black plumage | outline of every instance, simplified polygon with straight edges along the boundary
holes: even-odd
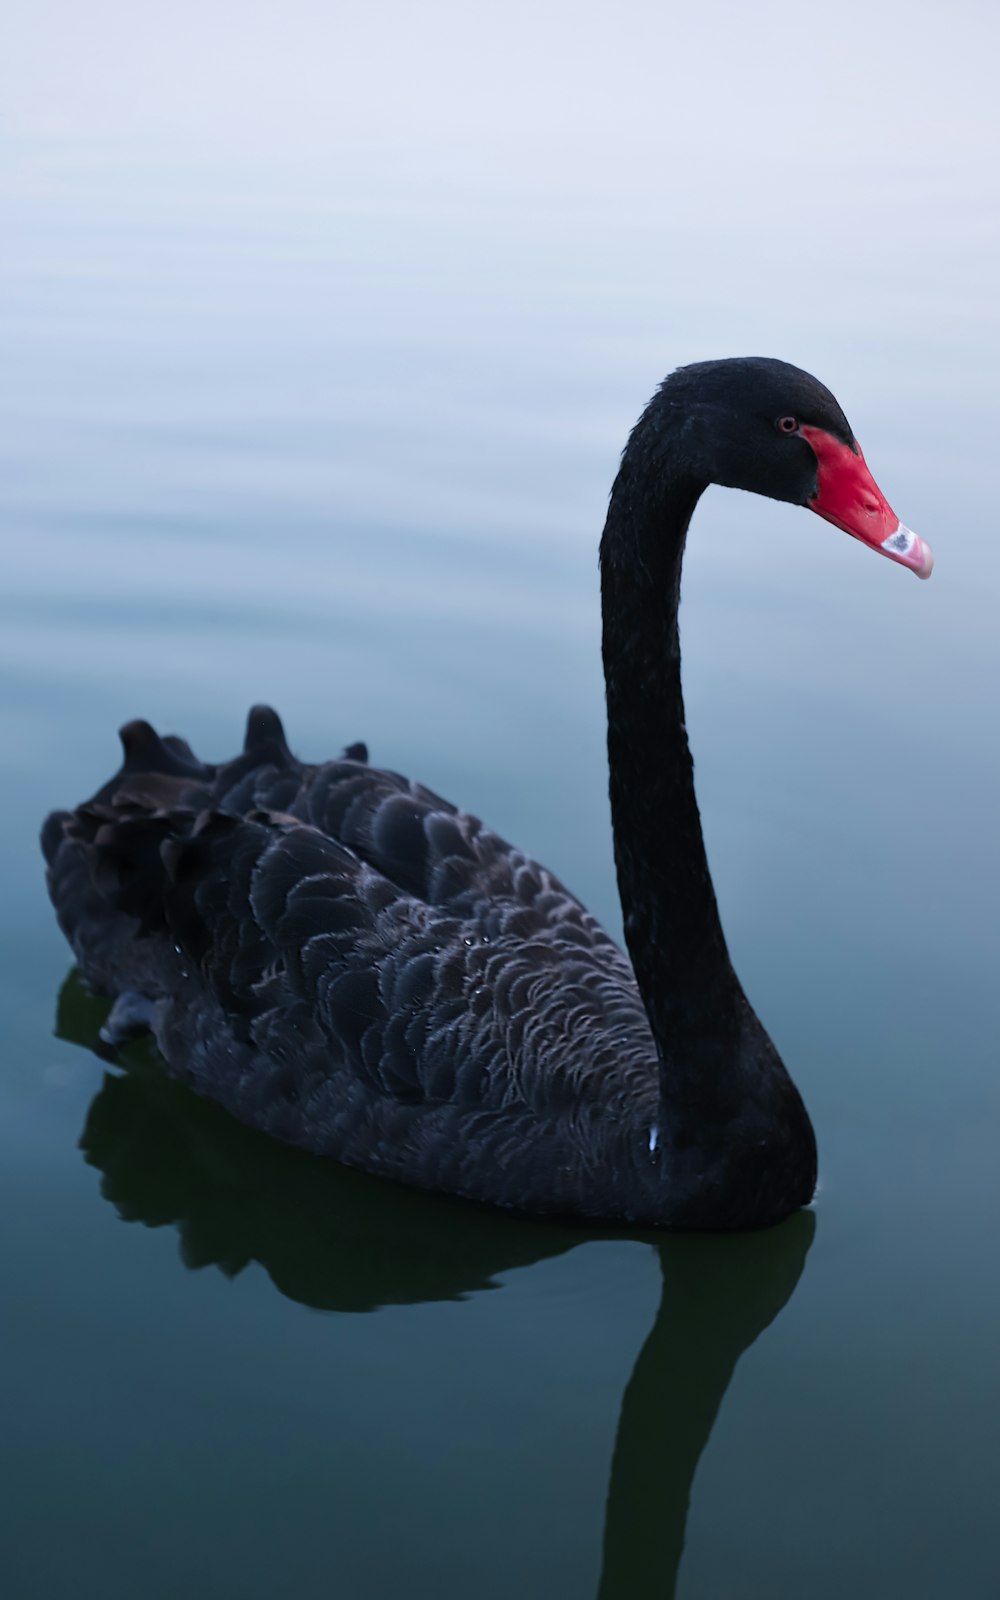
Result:
[[[852,434],[835,400],[816,380],[780,362],[705,362],[667,379],[633,431],[614,486],[601,549],[612,812],[629,959],[552,873],[416,782],[368,765],[363,744],[318,767],[294,759],[276,713],[262,706],[251,711],[243,754],[219,767],[199,762],[185,743],[134,721],[123,730],[124,766],[86,805],[50,818],[42,834],[53,902],[85,976],[97,990],[119,997],[107,1024],[110,1039],[149,1025],[170,1071],[247,1123],[286,1141],[386,1177],[522,1210],[679,1227],[726,1228],[767,1224],[810,1200],[815,1183],[815,1141],[801,1101],[730,965],[705,858],[684,722],[677,623],[681,561],[688,523],[703,487],[720,480],[805,504],[815,492],[816,464],[807,442],[778,435],[773,418],[790,411],[850,442]]]
[[[245,755],[219,768],[199,765],[142,730],[142,767],[133,726],[125,734],[126,766],[92,801],[47,828],[51,891],[63,926],[92,984],[111,993],[140,989],[153,1000],[153,1029],[171,1069],[249,1123],[287,1140],[387,1175],[520,1207],[536,1172],[528,1209],[588,1210],[578,1164],[570,1159],[574,1127],[633,1101],[646,1107],[646,1143],[656,1101],[655,1050],[627,960],[584,909],[549,872],[419,785],[348,758],[309,768],[291,758],[273,712],[267,741],[252,736],[265,712],[253,711]],[[617,1084],[611,1105],[598,1090],[608,1080]]]

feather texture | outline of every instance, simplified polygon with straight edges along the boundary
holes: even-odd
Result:
[[[429,790],[351,756],[313,767],[293,759],[275,713],[255,707],[243,755],[217,768],[198,762],[181,740],[161,739],[144,723],[123,729],[124,765],[90,803],[49,820],[45,838],[52,901],[85,975],[99,991],[147,995],[155,1037],[170,1069],[244,1121],[289,1142],[407,1182],[525,1209],[654,1220],[613,1189],[645,1154],[657,1099],[657,1052],[627,957],[553,875]]]

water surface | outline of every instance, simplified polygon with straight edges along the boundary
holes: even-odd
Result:
[[[236,65],[215,22],[196,70],[165,29],[146,41],[116,8],[103,52],[70,29],[44,80],[42,22],[15,28],[4,209],[0,760],[5,792],[1,1133],[7,1353],[3,1445],[16,1596],[329,1596],[666,1596],[695,1597],[995,1596],[1000,1580],[994,1513],[998,1452],[998,1040],[995,431],[996,162],[986,159],[989,42],[968,7],[946,40],[908,11],[906,34],[870,28],[861,61],[809,20],[782,61],[760,42],[788,22],[780,7],[715,57],[713,116],[686,82],[720,38],[715,10],[677,39],[606,41],[588,10],[484,41],[393,30],[376,73],[374,33],[322,38],[324,61],[355,59],[335,96],[304,35],[276,40],[259,17],[240,34]],[[736,967],[808,1101],[821,1146],[816,1210],[758,1239],[661,1241],[532,1224],[409,1193],[275,1149],[165,1081],[143,1049],[114,1064],[93,1053],[100,1011],[76,982],[45,899],[34,833],[47,808],[78,801],[111,770],[117,724],[140,713],[212,758],[234,751],[251,700],[275,702],[301,755],[315,758],[357,738],[536,853],[617,932],[603,749],[596,546],[618,450],[654,383],[678,361],[754,351],[799,361],[834,387],[893,506],[936,547],[939,568],[928,586],[796,510],[712,490],[692,530],[682,617],[688,710],[710,857]],[[141,46],[161,50],[162,73],[114,94]],[[660,60],[689,63],[659,121]],[[896,69],[923,98],[869,93]]]

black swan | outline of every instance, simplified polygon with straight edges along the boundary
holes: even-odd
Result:
[[[630,961],[556,878],[474,819],[398,773],[370,768],[362,745],[319,767],[292,758],[276,714],[263,707],[251,711],[243,755],[218,767],[199,762],[184,742],[136,721],[123,728],[124,766],[86,805],[49,818],[42,833],[50,891],[62,927],[91,986],[115,998],[105,1037],[151,1030],[170,1071],[253,1127],[373,1173],[521,1211],[687,1229],[735,1229],[767,1225],[811,1201],[817,1176],[814,1133],[800,1097],[731,967],[704,850],[683,713],[677,610],[686,530],[702,490],[714,482],[808,507],[883,554],[927,578],[933,555],[889,510],[834,396],[809,374],[776,359],[742,358],[692,364],[667,377],[631,433],[612,492],[600,550],[611,802],[616,864]]]

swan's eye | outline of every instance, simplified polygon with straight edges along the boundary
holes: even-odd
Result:
[[[779,431],[788,434],[797,432],[799,425],[796,418],[789,416],[785,416],[778,419],[776,425]]]

